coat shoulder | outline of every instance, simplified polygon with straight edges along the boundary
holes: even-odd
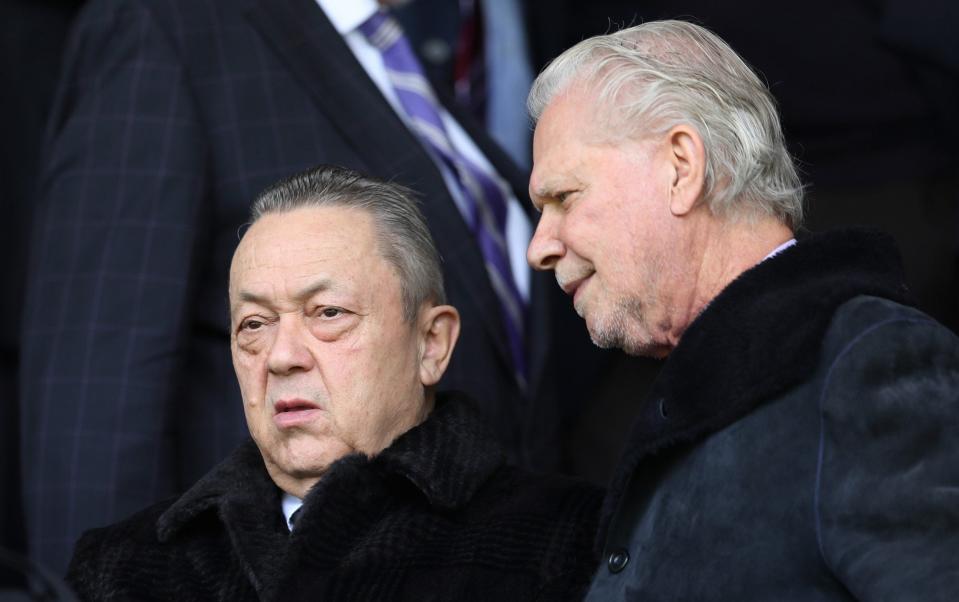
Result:
[[[829,334],[855,334],[883,323],[899,320],[918,321],[927,322],[931,325],[939,325],[934,319],[918,309],[884,298],[868,295],[861,295],[852,298],[841,305],[834,314],[829,330]],[[949,330],[940,325],[945,332]]]
[[[130,565],[143,557],[143,552],[155,550],[160,544],[157,532],[157,520],[177,499],[172,497],[142,510],[115,524],[86,531],[77,542],[68,570],[66,580],[83,599],[107,599],[111,597],[108,590],[113,588],[121,575],[134,575]]]
[[[911,366],[914,372],[933,363],[954,364],[959,356],[959,337],[949,329],[918,309],[879,297],[864,295],[852,298],[837,309],[823,338],[822,356],[820,362],[820,376],[832,373],[838,361],[853,367],[870,364],[885,365],[891,375],[900,375]],[[848,369],[837,374],[848,374]]]
[[[959,516],[955,496],[942,484],[953,481],[959,453],[959,336],[918,310],[873,297],[856,297],[838,309],[824,343],[826,352],[818,403],[820,415],[819,458],[815,488],[815,526],[822,560],[849,591],[861,592],[863,598],[952,600],[958,584],[953,560],[959,552]]]

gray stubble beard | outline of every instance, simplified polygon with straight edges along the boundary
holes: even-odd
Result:
[[[612,314],[594,330],[589,330],[590,337],[594,345],[604,349],[618,348],[629,355],[640,356],[646,356],[650,355],[655,346],[651,335],[652,330],[647,323],[646,316],[642,302],[634,298],[623,298],[618,301]],[[642,334],[636,337],[631,331],[637,331]]]

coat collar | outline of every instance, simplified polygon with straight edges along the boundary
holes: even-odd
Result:
[[[466,505],[482,485],[505,460],[500,448],[479,417],[479,412],[470,399],[461,393],[438,394],[436,407],[428,420],[400,437],[386,450],[371,461],[372,466],[386,474],[400,475],[412,483],[426,498],[432,506],[447,509],[455,509]]]
[[[368,473],[382,480],[397,476],[411,483],[433,507],[455,509],[468,503],[479,488],[505,460],[500,448],[482,423],[472,401],[461,393],[438,394],[435,408],[426,421],[397,438],[388,448],[372,459],[356,454],[338,460],[304,501],[309,507],[324,482],[350,482],[349,473]],[[161,515],[156,526],[160,542],[168,541],[187,525],[209,510],[216,510],[223,519],[234,514],[230,509],[238,507],[262,509],[276,516],[272,523],[283,524],[279,490],[269,477],[259,451],[252,440],[248,440],[189,490]]]
[[[821,341],[838,306],[858,295],[873,295],[912,305],[912,298],[903,281],[899,256],[891,237],[875,230],[852,229],[805,236],[796,244],[742,274],[722,291],[689,326],[668,358],[641,409],[604,504],[601,538],[630,478],[641,459],[679,443],[696,441],[733,423],[758,406],[808,379],[818,362]]]

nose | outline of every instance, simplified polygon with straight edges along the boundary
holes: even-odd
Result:
[[[269,372],[280,375],[287,375],[299,371],[310,371],[314,365],[314,358],[306,342],[306,337],[310,336],[307,326],[300,316],[287,315],[281,317],[276,326],[277,330],[268,355],[267,361]]]
[[[558,234],[559,224],[559,218],[555,214],[552,205],[545,205],[527,251],[527,260],[530,266],[538,270],[547,270],[554,269],[557,262],[565,255],[566,249]]]

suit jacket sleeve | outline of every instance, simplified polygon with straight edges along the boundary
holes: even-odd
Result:
[[[144,8],[119,2],[95,2],[79,17],[68,48],[61,86],[49,126],[46,157],[33,237],[23,332],[22,379],[23,461],[28,535],[33,555],[53,568],[63,570],[79,533],[90,527],[109,523],[172,491],[171,403],[181,377],[195,249],[203,215],[205,141],[184,72],[172,45]]]
[[[822,558],[857,600],[953,600],[959,590],[959,414],[959,337],[921,314],[901,307],[898,314],[868,326],[849,339],[830,370],[821,399],[820,467],[816,489],[817,532]]]

